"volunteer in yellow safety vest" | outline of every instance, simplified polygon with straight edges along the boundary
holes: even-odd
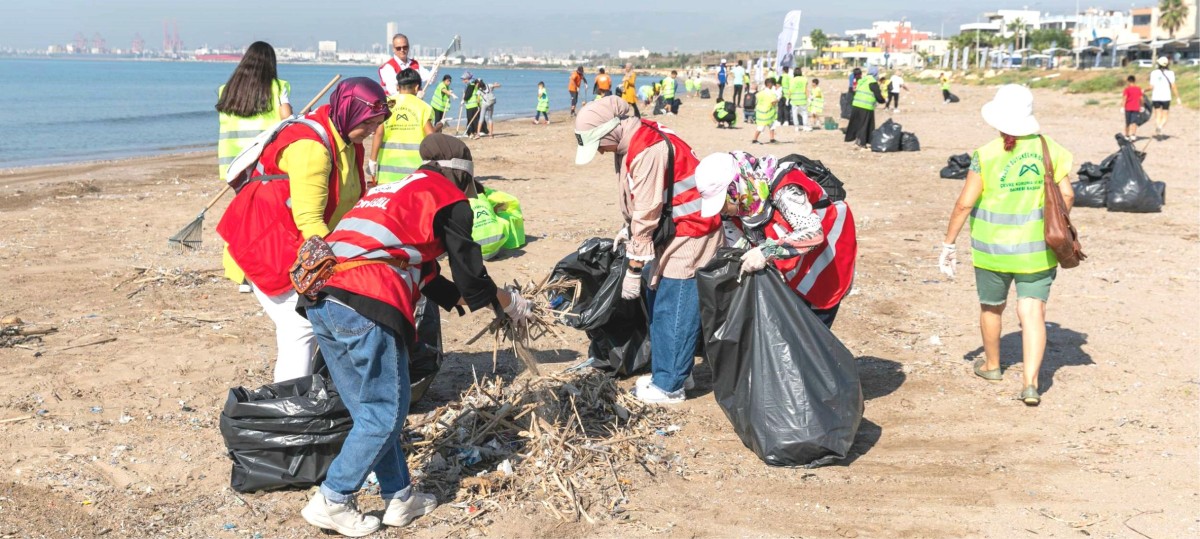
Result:
[[[420,143],[426,136],[436,131],[432,121],[433,108],[415,95],[421,83],[420,73],[412,69],[404,69],[397,76],[397,93],[389,101],[391,113],[388,119],[377,128],[373,136],[375,159],[369,162],[367,167],[368,185],[382,185],[402,180],[423,164],[419,152]]]
[[[875,129],[875,108],[877,103],[882,104],[886,102],[876,78],[878,71],[878,67],[873,65],[868,68],[868,75],[860,77],[854,91],[850,118],[846,131],[844,141],[849,142],[854,141],[859,149],[866,148],[870,135]],[[858,67],[853,71],[857,75],[862,72]]]
[[[812,123],[817,123],[821,121],[820,119],[824,112],[824,104],[823,93],[819,85],[819,79],[814,78],[810,80],[808,103],[808,119],[805,120],[806,128],[812,129],[808,123],[811,118]]]
[[[676,70],[672,70],[669,77],[665,78],[661,81],[662,87],[662,95],[669,114],[673,115],[678,113],[678,100],[676,99],[677,81],[678,74]]]
[[[785,69],[783,74],[776,79],[778,88],[781,97],[777,107],[778,115],[777,121],[782,125],[789,122],[791,117],[791,91],[792,73]]]
[[[755,120],[757,127],[751,144],[761,144],[758,140],[759,135],[765,131],[770,131],[770,136],[768,143],[776,143],[775,126],[778,125],[777,118],[778,114],[777,109],[780,96],[775,85],[775,79],[767,78],[764,82],[765,88],[756,93]]]
[[[276,57],[273,47],[267,43],[259,41],[251,44],[226,84],[219,86],[216,108],[219,121],[218,151],[219,179],[225,182],[228,165],[257,135],[293,114],[289,100],[290,84],[286,81],[278,79]],[[245,282],[244,273],[232,262],[226,249],[223,255],[226,277],[240,284],[240,292],[248,293],[252,290]]]
[[[811,130],[810,121],[808,113],[808,86],[807,81],[802,75],[801,67],[797,67],[792,71],[788,97],[789,105],[791,110],[790,115],[792,123],[798,132],[802,127],[807,130]]]
[[[974,374],[990,381],[1003,381],[1000,360],[1001,321],[1011,284],[1015,281],[1023,345],[1023,388],[1020,397],[1027,406],[1040,404],[1038,375],[1046,344],[1045,311],[1051,286],[1055,278],[1058,261],[1054,253],[1046,244],[1044,230],[1045,177],[1050,171],[1069,212],[1075,195],[1067,178],[1073,166],[1071,153],[1049,138],[1039,135],[1039,124],[1033,115],[1033,96],[1027,87],[1010,84],[999,88],[993,100],[982,107],[982,118],[1002,135],[975,151],[965,183],[952,211],[939,262],[939,269],[952,279],[955,274],[957,237],[969,217],[971,225],[971,253],[981,312],[980,318],[984,357],[974,363]],[[1047,152],[1051,170],[1046,171],[1044,158]]]
[[[435,90],[430,104],[433,111],[433,123],[436,127],[441,123],[444,116],[449,109],[450,103],[452,99],[458,99],[451,89],[451,75],[445,75]]]

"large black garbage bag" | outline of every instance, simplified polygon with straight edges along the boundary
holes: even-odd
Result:
[[[960,102],[960,98],[956,94],[950,93],[949,95],[949,99],[948,99],[950,103],[956,103]]]
[[[947,166],[941,169],[939,176],[945,179],[956,179],[961,180],[966,178],[970,166],[971,156],[965,153],[953,155],[947,160]]]
[[[1111,163],[1112,172],[1107,186],[1106,205],[1109,211],[1124,212],[1159,212],[1164,202],[1162,197],[1148,177],[1132,144],[1119,135],[1116,136],[1120,148],[1116,157]]]
[[[239,492],[250,492],[292,488],[307,488],[319,484],[324,478],[331,462],[338,453],[352,425],[351,417],[328,378],[318,374],[265,386],[253,391],[241,387],[231,388],[218,425],[233,464],[230,487]]]
[[[1072,186],[1074,193],[1074,207],[1086,207],[1101,208],[1105,207],[1107,190],[1108,179],[1103,177],[1098,179],[1091,179],[1080,176],[1080,180],[1073,183]]]
[[[1143,94],[1143,97],[1140,110],[1135,118],[1136,125],[1141,126],[1148,122],[1152,115],[1152,103],[1148,95]]]
[[[583,242],[577,250],[560,261],[552,272],[551,281],[562,279],[575,279],[579,282],[577,294],[563,294],[550,300],[552,308],[571,313],[563,319],[567,325],[585,331],[591,341],[588,354],[595,359],[593,366],[614,376],[624,377],[639,373],[650,366],[650,346],[648,318],[644,299],[625,300],[620,297],[621,283],[627,263],[623,245],[614,253],[611,239],[592,238]]]
[[[1084,162],[1077,171],[1077,175],[1082,181],[1083,179],[1090,180],[1098,180],[1104,177],[1104,171],[1097,165],[1090,162]]]
[[[709,99],[712,97],[708,88],[704,88],[702,89],[701,89],[699,94],[701,99]]]
[[[914,133],[908,132],[902,132],[900,143],[900,150],[906,152],[911,152],[920,151],[920,143],[918,138]]]
[[[852,110],[853,93],[849,92],[846,92],[841,94],[839,101],[841,119],[848,120],[850,119]]]
[[[902,126],[889,119],[872,133],[870,137],[871,150],[874,152],[895,152],[900,151],[902,132]]]
[[[739,278],[742,250],[722,249],[697,275],[706,358],[713,368],[713,394],[744,444],[769,465],[817,467],[845,458],[853,443],[863,414],[863,398],[855,360],[845,346],[820,322],[773,268]]]

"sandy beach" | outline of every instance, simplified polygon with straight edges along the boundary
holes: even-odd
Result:
[[[860,254],[855,290],[844,302],[834,330],[858,359],[867,409],[849,460],[820,469],[770,469],[742,445],[711,395],[711,370],[698,366],[698,389],[679,409],[682,430],[660,442],[684,463],[679,473],[629,475],[629,504],[620,516],[592,507],[598,523],[564,522],[537,505],[499,507],[461,527],[465,510],[445,504],[406,530],[387,529],[372,537],[1067,537],[1200,536],[1196,510],[1200,472],[1196,305],[1200,304],[1200,225],[1197,221],[1200,118],[1195,110],[1173,107],[1166,141],[1149,142],[1145,167],[1152,179],[1168,182],[1164,212],[1134,215],[1080,207],[1072,214],[1090,257],[1079,269],[1060,270],[1048,307],[1048,350],[1042,373],[1043,403],[1030,409],[1017,400],[1020,368],[1008,368],[1003,383],[990,384],[971,375],[971,360],[981,355],[977,300],[966,254],[955,282],[937,273],[936,256],[960,182],[937,177],[948,156],[969,151],[996,136],[977,112],[995,89],[968,85],[954,89],[963,102],[944,106],[936,86],[911,85],[899,113],[878,112],[877,124],[891,117],[921,138],[921,152],[888,154],[854,151],[838,131],[799,133],[781,128],[776,145],[750,146],[752,129],[717,130],[711,121],[712,100],[686,99],[678,117],[659,117],[702,155],[735,149],[781,155],[798,152],[822,161],[844,181],[857,222]],[[302,491],[236,495],[229,487],[230,464],[216,425],[229,387],[269,383],[275,354],[273,327],[253,297],[220,278],[220,240],[214,230],[228,197],[207,213],[201,250],[178,254],[166,242],[220,189],[214,152],[0,171],[1,314],[58,331],[24,348],[0,348],[0,470],[0,537],[200,537],[297,538],[318,535],[298,514],[308,495]],[[566,113],[555,113],[549,126],[529,126],[529,119],[502,122],[494,139],[469,141],[477,172],[488,185],[521,198],[530,242],[523,251],[487,264],[496,281],[536,281],[588,237],[613,235],[620,227],[616,173],[604,155],[583,168],[573,165],[574,142]],[[1044,132],[1074,153],[1075,166],[1115,152],[1121,114],[1117,104],[1086,105],[1089,97],[1036,89],[1036,110]],[[418,414],[456,398],[476,373],[492,372],[492,343],[464,344],[491,316],[482,311],[465,317],[443,315],[447,361]],[[543,369],[556,372],[587,358],[584,334],[566,329],[569,345],[541,340]],[[1014,308],[1004,316],[1003,364],[1020,362],[1020,340]],[[843,78],[823,80],[828,116],[835,116]],[[510,377],[522,372],[512,354],[501,354],[499,372]],[[364,508],[380,509],[379,499],[363,497]]]

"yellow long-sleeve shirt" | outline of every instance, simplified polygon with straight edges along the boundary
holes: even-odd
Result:
[[[281,152],[278,162],[279,168],[289,175],[292,215],[303,239],[316,235],[325,237],[362,196],[354,145],[345,143],[334,127],[330,125],[338,155],[340,179],[337,204],[329,222],[325,222],[324,214],[329,195],[329,178],[332,171],[332,163],[329,153],[322,143],[314,140],[297,140]],[[241,283],[244,275],[226,251],[223,261],[226,277]]]

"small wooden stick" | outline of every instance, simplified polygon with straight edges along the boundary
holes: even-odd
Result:
[[[116,336],[88,343],[76,345],[69,346],[61,348],[56,351],[63,351],[78,348],[96,345],[108,343],[117,340]]]

